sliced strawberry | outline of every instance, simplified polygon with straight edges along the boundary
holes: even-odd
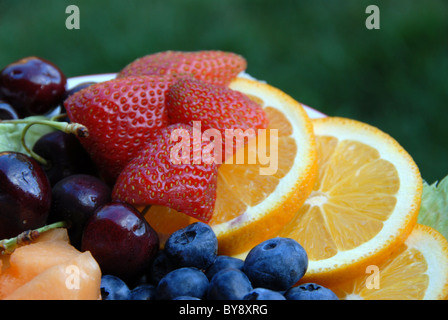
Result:
[[[245,144],[250,138],[255,137],[259,129],[265,129],[268,125],[268,119],[266,114],[262,107],[242,93],[231,89],[227,87],[209,84],[199,80],[190,78],[186,78],[178,81],[171,85],[166,96],[166,103],[171,123],[183,123],[193,126],[200,126],[202,132],[207,133],[215,139],[214,143],[220,142],[216,138],[221,138],[222,146],[220,153],[223,157],[219,160],[223,161],[236,151],[237,147]],[[226,142],[226,134],[229,139]]]
[[[160,76],[140,76],[112,80],[92,85],[70,96],[64,103],[68,116],[72,122],[80,123],[87,127],[90,136],[80,140],[84,147],[89,153],[101,171],[106,181],[113,183],[123,168],[140,150],[144,145],[150,141],[154,130],[169,125],[167,110],[165,106],[165,94],[171,82],[168,78]]]
[[[116,77],[124,77],[132,75],[145,75],[149,74],[168,75],[176,78],[180,76],[189,75],[206,82],[221,85],[228,85],[238,74],[246,69],[247,64],[245,59],[236,53],[208,50],[202,51],[193,51],[189,52],[179,51],[166,51],[144,56],[132,62],[123,69]]]
[[[140,152],[138,156],[129,162],[118,178],[113,190],[112,197],[114,201],[126,202],[136,206],[157,205],[167,206],[204,222],[210,221],[213,213],[216,196],[217,174],[217,167],[213,161],[204,161],[198,153],[194,152],[195,148],[202,148],[204,144],[194,138],[192,127],[182,124],[174,124],[157,131],[156,137]]]

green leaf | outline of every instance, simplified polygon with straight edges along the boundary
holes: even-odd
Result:
[[[23,130],[27,124],[23,123],[17,124],[8,123],[4,122],[0,122],[0,152],[7,151],[12,151],[24,153],[30,155],[24,147],[21,140]],[[35,124],[30,127],[26,134],[25,138],[25,142],[29,149],[32,149],[37,140],[44,135],[51,132],[55,130],[55,129],[47,125]],[[32,116],[24,119],[25,120],[30,120],[30,122],[34,120],[48,120],[48,118],[44,116]]]
[[[421,206],[418,218],[418,223],[432,227],[441,233],[444,237],[448,239],[448,175],[442,181],[433,183],[431,186],[424,181]]]

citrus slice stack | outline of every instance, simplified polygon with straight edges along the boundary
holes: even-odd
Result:
[[[331,288],[337,294],[340,299],[351,300],[439,300],[448,298],[448,242],[441,234],[431,227],[417,224],[403,245],[388,259],[378,266],[373,265],[369,268],[368,273]]]
[[[391,137],[377,128],[355,120],[333,117],[313,119],[314,130],[316,135],[319,173],[312,192],[295,216],[282,230],[278,235],[295,239],[306,249],[309,259],[309,266],[302,282],[316,282],[323,285],[338,283],[365,273],[366,267],[370,265],[377,265],[390,257],[394,250],[401,246],[416,224],[422,192],[422,180],[417,166],[407,152]]]
[[[263,107],[269,117],[269,126],[263,134],[258,134],[256,140],[237,151],[235,155],[220,166],[218,175],[217,196],[213,218],[209,223],[217,234],[219,254],[236,255],[244,253],[260,242],[275,236],[294,215],[310,194],[317,174],[317,164],[315,138],[311,121],[302,105],[283,92],[267,84],[244,78],[238,78],[230,84],[230,88],[244,93]],[[160,206],[153,206],[144,214],[147,220],[159,234],[162,244],[172,232],[195,221],[194,219],[168,208]]]

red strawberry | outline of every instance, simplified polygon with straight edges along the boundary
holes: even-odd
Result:
[[[84,147],[89,153],[101,171],[106,181],[113,183],[123,168],[140,150],[152,138],[153,130],[169,125],[168,115],[165,105],[165,94],[171,82],[167,78],[160,76],[141,76],[112,80],[92,85],[70,96],[64,103],[67,113],[71,121],[82,124],[87,127],[90,136],[80,140]]]
[[[114,201],[126,202],[136,206],[157,205],[167,206],[204,222],[210,221],[213,213],[216,196],[217,174],[217,167],[214,162],[201,159],[201,155],[194,152],[195,148],[202,148],[204,144],[194,138],[192,127],[182,124],[175,124],[158,130],[155,138],[140,152],[138,156],[129,162],[118,178],[113,190],[112,197]]]
[[[220,142],[216,138],[220,138],[222,142],[221,159],[216,159],[223,161],[234,152],[238,146],[244,145],[244,133],[250,138],[256,135],[258,129],[265,129],[268,124],[268,119],[266,114],[262,107],[242,93],[223,86],[212,85],[192,78],[184,78],[171,85],[167,93],[166,102],[171,123],[184,123],[192,126],[196,125],[200,125],[202,132],[207,132],[215,138],[214,143]],[[227,137],[232,138],[226,143],[226,134],[231,134]],[[218,130],[219,135],[215,134]]]
[[[134,61],[128,65],[119,73],[117,77],[124,77],[132,75],[144,75],[148,74],[169,75],[175,78],[185,75],[189,75],[209,83],[224,85],[228,85],[240,72],[245,70],[247,65],[246,60],[241,56],[235,53],[219,51],[194,51],[190,52],[178,51],[166,51],[153,54],[142,57]]]

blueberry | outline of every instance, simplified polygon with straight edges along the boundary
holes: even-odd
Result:
[[[243,270],[247,275],[254,287],[260,287],[270,289],[276,291],[282,291],[288,289],[303,277],[308,267],[308,258],[306,253],[302,246],[296,241],[290,238],[276,237],[263,242],[251,249],[246,258],[244,263]]]
[[[179,296],[172,299],[173,300],[201,300],[200,298],[189,296]]]
[[[228,268],[221,270],[214,275],[210,281],[210,283],[207,294],[207,298],[210,300],[240,300],[253,289],[250,281],[248,278],[241,270],[232,268]]]
[[[156,288],[156,299],[161,300],[171,300],[176,297],[181,296],[192,296],[200,299],[205,296],[209,284],[209,280],[201,270],[191,267],[183,267],[169,272],[166,276],[161,279]]]
[[[102,300],[129,300],[131,295],[131,291],[127,285],[123,280],[116,276],[110,275],[103,275],[101,279],[100,289],[101,293]]]
[[[218,256],[217,256],[213,264],[206,270],[206,274],[209,279],[209,280],[219,271],[226,268],[233,268],[237,269],[242,270],[244,263],[245,262],[241,259],[229,256],[224,255],[220,255]]]
[[[284,295],[287,300],[339,300],[337,296],[334,292],[327,288],[317,284],[313,283],[307,283],[294,287],[292,287],[286,291]]]
[[[160,250],[157,254],[150,267],[149,274],[149,280],[152,284],[157,285],[162,278],[167,274],[175,269],[176,269],[166,254],[164,250]]]
[[[286,300],[286,298],[280,293],[279,292],[264,288],[255,288],[243,297],[243,300]]]
[[[182,229],[176,231],[170,235],[165,244],[165,252],[176,267],[195,267],[202,270],[206,270],[214,261],[217,255],[218,244],[217,237],[210,226],[201,222],[196,222]]]
[[[154,300],[155,296],[155,293],[156,289],[154,285],[148,284],[142,284],[138,286],[131,290],[130,296],[130,300]]]

